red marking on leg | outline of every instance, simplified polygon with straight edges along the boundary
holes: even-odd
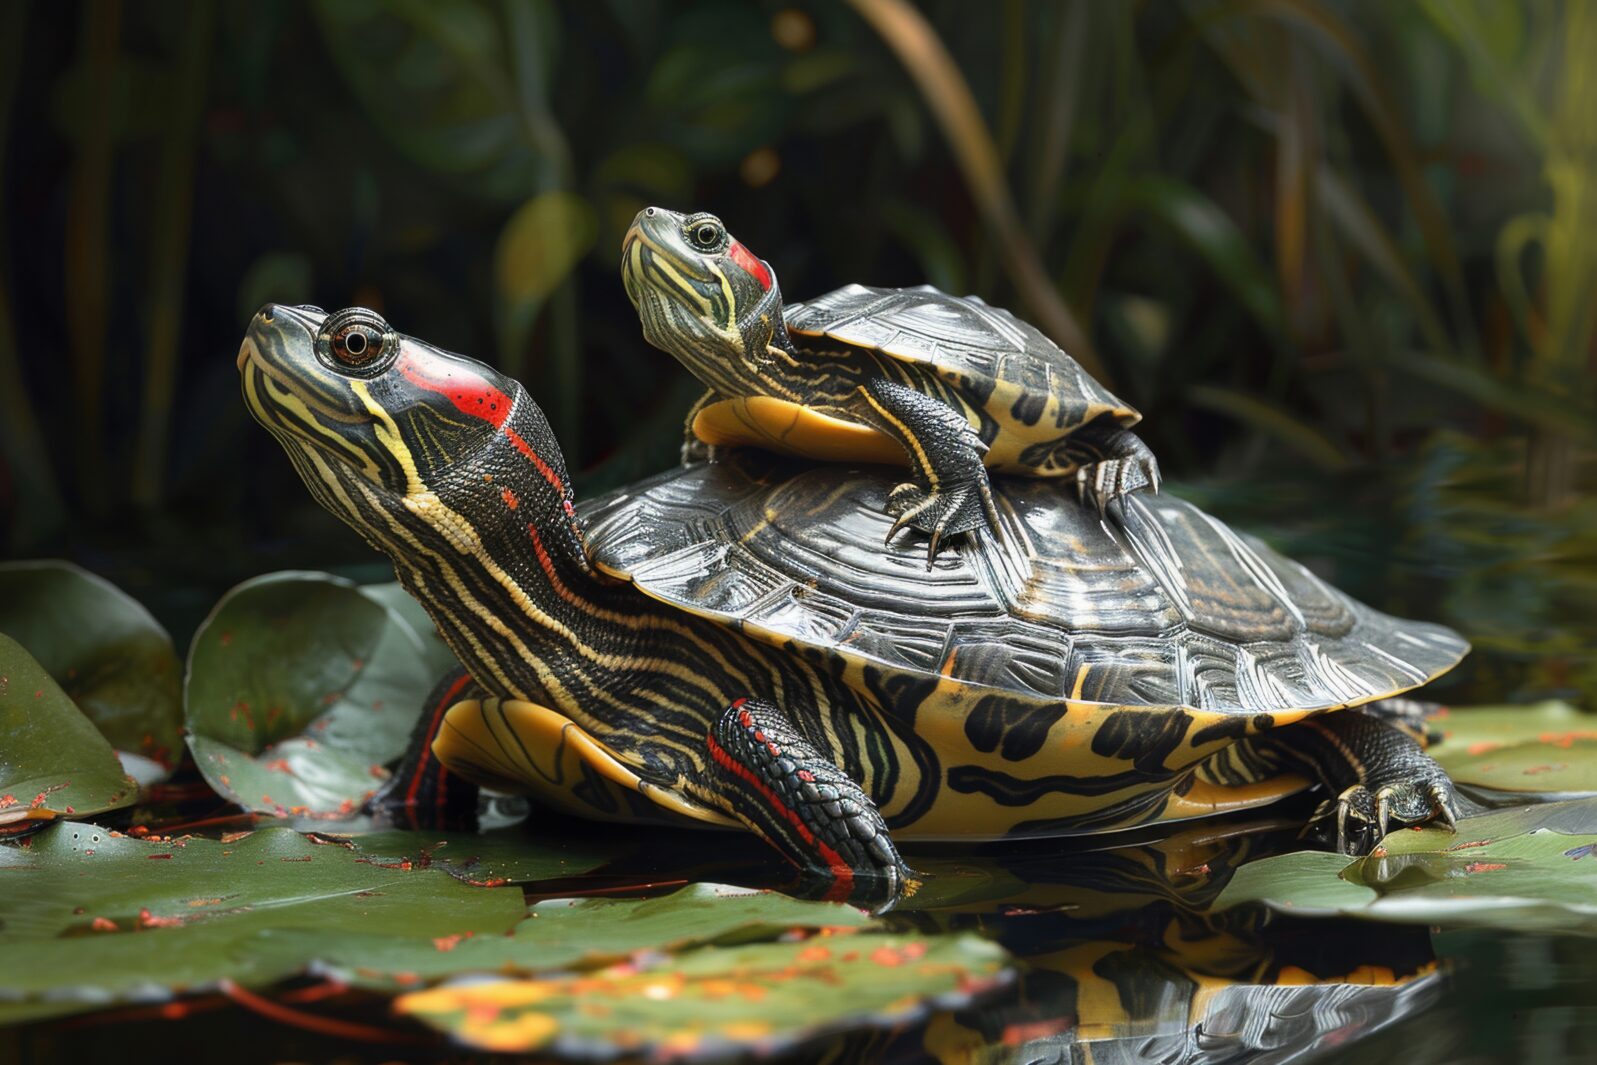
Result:
[[[837,851],[816,837],[809,827],[793,809],[784,803],[778,795],[755,774],[725,751],[712,736],[706,739],[713,760],[737,777],[750,785],[779,814],[792,825],[805,843],[816,848],[834,876],[834,885],[824,896],[827,901],[845,901],[852,892],[854,872]]]
[[[519,504],[518,496],[508,487],[501,490],[501,496],[503,501],[510,510],[515,510]]]
[[[735,710],[740,708],[749,701],[745,698],[738,698],[731,703],[729,708]],[[746,713],[743,717],[747,718]]]
[[[407,788],[405,804],[407,808],[413,806],[429,762],[433,758],[432,743],[438,732],[444,713],[454,702],[470,680],[469,675],[462,675],[448,689],[433,709],[427,732],[427,739],[424,745],[412,780]]]
[[[800,780],[806,782],[814,782],[815,778],[813,774],[809,770],[800,770],[798,771],[797,775]]]
[[[769,268],[740,243],[734,240],[730,244],[728,251],[729,256],[758,282],[764,291],[770,291],[773,283]]]

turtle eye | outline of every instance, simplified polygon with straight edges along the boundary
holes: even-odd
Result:
[[[384,356],[391,353],[396,345],[396,336],[386,322],[374,312],[363,308],[350,308],[327,317],[318,339],[318,347],[337,364],[336,368],[372,372],[379,369]]]
[[[726,231],[719,221],[712,217],[703,217],[689,221],[687,228],[687,236],[690,242],[698,251],[713,252],[721,250],[726,245]]]

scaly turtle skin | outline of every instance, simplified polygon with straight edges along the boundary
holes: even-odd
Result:
[[[638,214],[624,241],[621,273],[650,343],[678,357],[709,389],[688,415],[689,435],[711,445],[753,443],[807,458],[909,463],[916,480],[902,484],[886,500],[895,532],[905,525],[930,533],[929,558],[944,536],[986,525],[1001,532],[987,470],[1040,477],[1075,476],[1078,493],[1099,507],[1138,488],[1158,488],[1158,467],[1152,453],[1128,428],[1141,419],[1137,412],[1102,387],[1039,330],[973,296],[953,297],[931,287],[888,289],[851,285],[803,304],[784,306],[773,270],[736,241],[713,214],[681,214],[653,206]]]
[[[249,408],[283,445],[314,497],[392,559],[401,582],[427,609],[467,672],[441,684],[420,726],[425,738],[389,797],[423,805],[455,771],[476,782],[515,787],[596,817],[648,816],[750,829],[831,883],[836,895],[889,903],[910,881],[892,841],[1086,833],[1185,818],[1267,802],[1316,781],[1333,797],[1353,847],[1367,846],[1375,826],[1451,818],[1451,785],[1385,706],[1347,710],[1416,686],[1451,667],[1467,648],[1450,630],[1379,615],[1179,499],[1134,495],[1112,528],[1039,479],[1001,479],[994,494],[1005,536],[998,551],[960,545],[926,573],[917,549],[880,547],[892,483],[880,470],[793,466],[760,454],[672,470],[578,510],[546,418],[518,384],[483,365],[396,333],[371,311],[268,306],[254,318],[238,360]]]

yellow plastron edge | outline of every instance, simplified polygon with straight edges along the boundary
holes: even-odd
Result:
[[[462,700],[449,708],[432,748],[439,761],[454,773],[488,787],[536,797],[550,805],[583,816],[603,816],[603,812],[582,804],[572,790],[584,779],[581,770],[584,763],[617,788],[639,793],[673,814],[712,825],[741,828],[742,824],[677,792],[643,780],[607,748],[565,715],[542,705],[515,699]]]
[[[907,456],[901,444],[878,430],[862,424],[842,420],[782,399],[757,396],[724,400],[708,405],[696,415],[692,428],[697,438],[712,446],[750,445],[816,461],[907,465]]]
[[[1263,780],[1240,785],[1227,785],[1199,780],[1183,795],[1171,794],[1159,821],[1172,821],[1212,816],[1268,804],[1305,790],[1310,786],[1308,780],[1294,773],[1281,773]]]

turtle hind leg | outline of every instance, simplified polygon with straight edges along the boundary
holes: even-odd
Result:
[[[820,885],[825,898],[852,901],[886,911],[914,884],[892,841],[880,812],[858,783],[804,739],[773,704],[753,700],[737,700],[720,716],[707,735],[712,790],[722,795],[726,808]]]
[[[1110,420],[1100,419],[1072,434],[1067,440],[1067,451],[1080,463],[1075,479],[1078,496],[1082,502],[1093,502],[1101,515],[1109,503],[1132,492],[1145,489],[1158,493],[1161,478],[1157,458],[1140,437]]]
[[[414,829],[475,829],[477,820],[478,787],[444,767],[432,749],[450,706],[482,694],[463,668],[448,673],[428,695],[403,759],[388,782],[366,802],[365,812],[387,824]]]
[[[1282,732],[1274,747],[1283,762],[1307,771],[1324,786],[1329,798],[1318,817],[1335,818],[1337,848],[1344,853],[1367,853],[1393,825],[1417,825],[1438,821],[1452,830],[1456,823],[1458,804],[1451,779],[1408,729],[1356,708],[1299,721]]]
[[[928,569],[944,537],[969,531],[985,523],[998,539],[1003,535],[985,463],[987,445],[971,427],[962,413],[937,398],[885,378],[872,378],[858,388],[870,422],[896,439],[904,447],[916,479],[899,486],[890,494],[887,510],[896,519],[886,538],[890,540],[905,526],[929,534]]]

